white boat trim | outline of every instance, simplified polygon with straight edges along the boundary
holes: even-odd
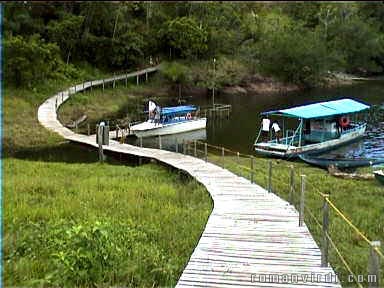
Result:
[[[186,132],[196,130],[202,129],[206,128],[206,124],[207,118],[197,118],[199,119],[194,119],[178,122],[166,124],[162,123],[155,124],[154,122],[148,121],[135,125],[131,127],[131,132],[138,137],[146,137],[159,136]],[[147,122],[150,125],[146,125]]]

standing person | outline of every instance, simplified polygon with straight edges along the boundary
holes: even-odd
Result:
[[[155,121],[155,125],[160,124],[160,117],[161,111],[159,106],[156,106],[155,111],[154,109],[155,117],[154,115]]]
[[[274,132],[277,142],[278,143],[280,143],[280,132],[281,130],[279,126],[277,121],[273,121],[272,125],[272,129]]]
[[[263,119],[262,120],[262,141],[266,140],[267,142],[269,139],[269,135],[271,124],[271,123],[270,119],[266,118],[265,118]]]

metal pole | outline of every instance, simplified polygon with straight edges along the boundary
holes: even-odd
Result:
[[[102,126],[97,125],[98,144],[99,150],[99,161],[102,162],[104,161],[104,157],[102,143],[103,131]]]
[[[255,157],[251,156],[251,183],[254,183],[254,158]]]
[[[322,225],[323,231],[323,237],[321,259],[321,267],[328,267],[328,259],[329,241],[328,237],[329,217],[329,205],[327,200],[328,200],[329,195],[324,195],[323,212],[323,221]]]
[[[139,85],[139,75],[137,73],[137,85]]]
[[[207,149],[207,143],[204,143],[205,158],[205,162],[207,162],[208,158]]]
[[[272,162],[273,161],[269,160],[268,167],[268,192],[271,193],[272,191]]]
[[[158,136],[159,144],[159,149],[162,149],[162,144],[161,135]]]
[[[371,245],[369,261],[368,268],[368,277],[370,277],[374,278],[373,281],[368,282],[368,287],[371,288],[379,288],[380,286],[380,259],[379,255],[376,250],[380,248],[382,242],[378,241],[371,241]]]
[[[290,186],[289,197],[289,201],[291,205],[294,205],[294,198],[293,200],[294,196],[294,167],[292,164],[290,167]]]
[[[305,175],[301,175],[301,190],[300,201],[299,218],[299,224],[300,228],[303,224],[304,222],[304,216],[305,198]]]
[[[197,143],[195,139],[194,142],[194,157],[197,157]]]
[[[106,80],[102,79],[102,88],[104,92],[105,86],[105,81]]]

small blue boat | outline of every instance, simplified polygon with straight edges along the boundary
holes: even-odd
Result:
[[[344,99],[317,103],[279,110],[269,111],[261,113],[264,118],[257,137],[254,144],[254,148],[256,152],[264,155],[285,158],[297,157],[298,155],[306,153],[317,153],[329,150],[356,140],[364,135],[366,128],[366,123],[362,114],[368,110],[370,106],[351,99],[346,98]],[[282,130],[275,121],[271,121],[270,117],[282,117]],[[288,126],[298,121],[297,127],[289,129]],[[268,127],[268,121],[273,124]]]

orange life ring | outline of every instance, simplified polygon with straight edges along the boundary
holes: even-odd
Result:
[[[345,128],[346,126],[347,128],[350,123],[350,119],[348,117],[344,116],[340,118],[339,121],[340,126],[344,128]]]
[[[192,117],[191,113],[187,113],[186,117],[188,118],[186,119],[190,119],[188,120],[192,119]]]

